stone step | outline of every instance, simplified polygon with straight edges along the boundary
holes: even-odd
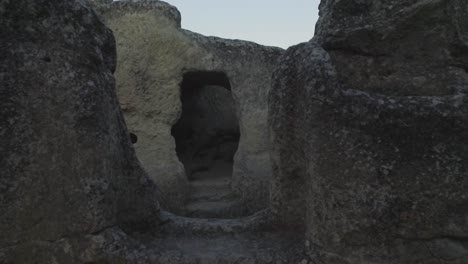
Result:
[[[236,207],[236,202],[229,200],[222,200],[220,201],[193,201],[189,202],[186,206],[186,216],[190,217],[203,218],[231,218],[234,213],[232,208]]]
[[[300,235],[293,233],[254,233],[250,234],[209,236],[172,236],[157,238],[150,242],[146,247],[151,253],[152,263],[181,264],[231,264],[238,263],[261,264],[272,263],[285,264],[300,263],[304,261],[303,244],[300,239]]]
[[[230,181],[231,179],[231,175],[233,174],[227,174],[227,173],[214,170],[209,170],[211,171],[206,171],[194,173],[191,175],[190,180],[196,180],[215,179],[222,179]]]
[[[224,234],[233,234],[250,233],[254,231],[268,231],[272,230],[271,217],[270,211],[265,209],[252,215],[233,219],[200,218],[195,218],[179,216],[166,211],[161,212],[161,226],[160,233],[168,235],[203,235]]]
[[[208,170],[204,170],[195,172],[192,173],[190,179],[193,180],[214,179],[224,179],[228,181],[230,181],[232,176],[232,163],[230,163],[222,161],[216,161]]]
[[[224,191],[229,192],[230,190],[230,179],[226,180],[227,179],[219,178],[221,179],[200,180],[196,180],[192,181],[189,183],[190,187],[192,193],[206,193],[219,191],[222,192]]]
[[[234,198],[234,194],[228,189],[221,189],[223,190],[215,189],[211,189],[203,192],[199,191],[192,191],[189,197],[190,202],[209,201],[213,201],[211,202],[218,201],[229,200]]]

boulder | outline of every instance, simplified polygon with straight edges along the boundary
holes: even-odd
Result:
[[[232,181],[231,185],[240,201],[236,211],[233,215],[246,215],[267,207],[269,196],[269,182],[271,174],[267,121],[267,95],[271,85],[271,74],[283,49],[263,46],[251,42],[208,37],[182,29],[180,25],[181,16],[176,8],[164,2],[144,0],[145,1],[119,1],[103,7],[99,10],[107,24],[113,31],[116,37],[118,59],[119,63],[116,70],[117,92],[130,131],[138,136],[139,141],[135,146],[139,158],[153,181],[160,187],[162,194],[160,202],[164,208],[179,214],[184,214],[184,205],[190,194],[188,177],[185,173],[184,167],[176,153],[176,142],[171,132],[174,126],[182,116],[181,90],[184,82],[191,82],[187,89],[202,86],[222,86],[230,91],[234,103],[240,135],[238,146],[234,159]]]
[[[105,245],[110,245],[112,240],[125,239],[126,233],[155,229],[158,225],[159,207],[156,195],[156,187],[141,167],[130,142],[129,134],[117,99],[113,75],[116,59],[115,43],[113,36],[87,4],[81,1],[37,0],[25,0],[11,1],[1,0],[0,5],[0,61],[0,154],[0,263],[89,263],[98,260],[99,251],[105,251]],[[111,238],[95,241],[99,237]]]
[[[466,93],[468,86],[468,35],[467,26],[468,4],[464,1],[352,1],[328,0],[321,3],[316,35],[311,41],[289,48],[281,59],[281,64],[274,73],[270,102],[269,124],[272,136],[273,183],[272,198],[272,209],[277,226],[305,230],[310,257],[320,263],[355,264],[468,263],[468,180],[466,160],[468,156],[468,104]]]

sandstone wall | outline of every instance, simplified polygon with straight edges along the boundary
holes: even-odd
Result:
[[[132,2],[116,2],[102,9],[107,25],[113,30],[116,37],[119,64],[116,73],[118,94],[130,131],[138,135],[139,141],[135,146],[140,160],[151,177],[161,190],[163,198],[161,202],[164,207],[175,212],[184,213],[183,205],[187,197],[187,181],[182,164],[176,156],[174,139],[171,135],[171,128],[181,116],[180,87],[184,73],[192,71],[212,71],[225,73],[229,79],[239,121],[241,137],[234,163],[233,188],[242,199],[243,215],[266,207],[268,202],[268,183],[270,178],[271,168],[268,151],[268,143],[266,118],[267,114],[267,95],[270,85],[272,71],[282,50],[278,48],[264,47],[253,43],[236,40],[226,40],[214,37],[206,37],[180,28],[180,15],[174,7],[159,1],[134,1]]]
[[[282,58],[282,63],[275,73],[270,100],[270,128],[272,132],[274,178],[272,207],[278,225],[305,230],[311,257],[321,263],[357,264],[464,263],[468,262],[468,197],[466,193],[468,182],[466,160],[468,156],[468,103],[466,96],[468,81],[467,3],[463,1],[338,1],[329,0],[321,2],[320,17],[314,40],[290,48]]]

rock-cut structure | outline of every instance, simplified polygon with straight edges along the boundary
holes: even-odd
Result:
[[[114,244],[131,245],[127,233],[157,231],[159,221],[159,209],[156,187],[141,167],[133,149],[115,91],[113,72],[116,66],[116,54],[114,37],[88,5],[78,1],[44,0],[27,0],[9,1],[1,0],[0,6],[0,154],[0,263],[96,263],[100,257],[118,254]]]
[[[273,149],[272,158],[274,165],[272,208],[277,225],[305,230],[309,254],[320,263],[355,264],[413,264],[468,263],[468,133],[468,19],[468,1],[415,0],[411,1],[371,1],[327,0],[320,3],[320,15],[315,36],[311,41],[289,48],[282,58],[274,77],[270,100],[270,125]]]
[[[269,47],[246,41],[207,37],[181,28],[181,15],[175,7],[162,1],[148,0],[135,0],[104,3],[96,1],[97,9],[107,25],[115,33],[118,61],[115,77],[118,97],[130,131],[138,136],[138,142],[134,147],[143,166],[161,191],[161,207],[180,215],[228,218],[248,215],[268,207],[271,172],[267,119],[267,101],[271,83],[271,75],[283,50],[279,48]],[[219,86],[218,92],[215,88],[209,86]]]
[[[181,217],[160,210],[158,201],[170,198],[164,188],[156,185],[141,166],[133,146],[145,141],[144,133],[127,128],[120,104],[125,112],[131,112],[125,98],[119,103],[113,75],[118,59],[114,36],[92,9],[107,4],[86,1],[30,0],[0,1],[0,136],[0,263],[11,264],[35,263],[39,264],[62,263],[78,264],[89,263],[145,264],[164,263],[271,263],[297,263],[304,257],[298,235],[294,233],[278,233],[271,229],[267,211],[239,219],[210,219]],[[172,80],[164,93],[169,93],[167,104],[179,111],[171,112],[173,124],[180,114],[182,128],[192,117],[181,112],[180,108],[219,109],[220,117],[211,118],[206,111],[199,115],[201,127],[193,126],[195,132],[218,131],[255,131],[255,125],[265,130],[266,120],[253,124],[247,129],[242,127],[247,121],[233,122],[240,109],[253,109],[248,102],[236,100],[230,93],[253,93],[248,99],[260,104],[258,112],[252,111],[251,117],[266,115],[266,101],[259,101],[267,88],[239,90],[236,76],[227,82],[215,71],[208,83],[198,84],[200,68],[195,68],[182,78]],[[230,143],[216,152],[222,162],[232,154]],[[281,49],[265,48],[265,60],[275,60]],[[257,166],[261,166],[261,159],[269,165],[268,154],[260,150],[252,156],[259,155]],[[197,38],[220,45],[225,41],[203,37],[187,32]],[[196,89],[180,92],[179,80]],[[235,46],[243,43],[232,41],[232,56],[238,57],[240,52]],[[164,39],[182,33],[169,31],[158,36]],[[262,68],[251,76],[269,79]],[[162,135],[171,136],[171,126],[167,126]],[[148,12],[154,15],[152,8],[156,1],[148,3]],[[229,143],[229,136],[223,136],[217,139]],[[217,57],[211,54],[216,71]],[[170,62],[167,68],[157,69],[157,73],[170,69]],[[207,122],[203,117],[215,119],[214,123]],[[146,50],[152,59],[159,57]],[[255,149],[255,142],[251,142],[248,148]],[[164,20],[175,12],[162,15]],[[154,103],[164,104],[167,100],[162,99]],[[250,42],[252,49],[261,48]],[[254,138],[261,135],[247,134]],[[164,115],[154,115],[164,119]],[[187,103],[182,107],[180,101]]]
[[[153,264],[251,263],[256,264],[468,264],[468,98],[468,3],[464,0],[322,0],[315,38],[284,51],[247,42],[207,37],[181,29],[178,10],[161,1],[53,0],[0,0],[0,264],[88,263]]]

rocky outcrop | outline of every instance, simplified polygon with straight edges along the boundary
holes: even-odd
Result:
[[[328,51],[337,68],[339,80],[361,90],[389,95],[404,96],[420,96],[435,95],[440,96],[458,93],[466,91],[466,76],[468,60],[467,40],[468,24],[467,11],[464,1],[416,0],[404,1],[334,1],[322,1],[321,8],[321,16],[316,26],[317,30],[315,38]]]
[[[231,186],[236,195],[241,200],[234,215],[245,215],[267,207],[268,201],[268,184],[271,173],[270,157],[268,152],[267,103],[267,94],[270,88],[271,74],[282,49],[262,46],[254,43],[236,40],[229,40],[213,37],[206,37],[180,28],[180,15],[175,7],[160,1],[119,1],[100,9],[107,24],[113,31],[116,37],[119,64],[116,71],[117,91],[130,131],[136,134],[139,140],[135,147],[139,158],[152,179],[160,187],[162,194],[161,204],[165,208],[179,214],[184,214],[184,204],[188,198],[190,191],[188,179],[184,172],[184,168],[176,153],[176,143],[170,131],[182,115],[181,85],[185,79],[195,76],[195,85],[217,85],[230,89],[237,115],[240,137],[234,162]],[[227,80],[222,80],[219,76],[225,76]]]
[[[122,250],[132,248],[132,243],[125,232],[152,230],[159,225],[159,212],[155,186],[140,166],[130,142],[129,135],[118,103],[112,74],[115,69],[115,44],[112,33],[99,20],[90,7],[80,1],[38,0],[20,0],[16,1],[0,1],[0,82],[0,255],[0,263],[102,263],[108,254],[120,254]]]
[[[467,178],[468,138],[465,132],[468,128],[468,104],[466,93],[468,86],[468,37],[467,24],[468,4],[464,1],[352,1],[328,0],[321,3],[321,15],[314,39],[309,42],[292,47],[283,55],[281,65],[275,73],[270,99],[270,127],[272,134],[274,173],[272,196],[272,207],[277,225],[305,230],[311,257],[321,263],[356,264],[360,263],[399,264],[422,263],[466,263],[468,259],[468,213]]]

